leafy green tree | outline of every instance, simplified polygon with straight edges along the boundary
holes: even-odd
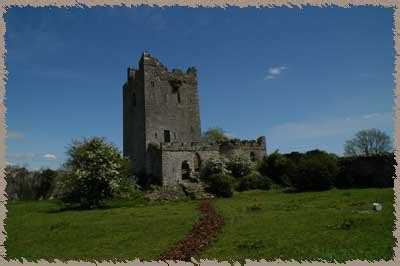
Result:
[[[296,164],[295,169],[289,177],[291,185],[298,191],[317,191],[328,190],[332,188],[335,180],[337,177],[339,170],[336,157],[332,155],[322,151],[313,151],[309,152]]]
[[[289,176],[293,174],[294,168],[294,163],[289,159],[284,156],[277,151],[267,156],[265,156],[259,165],[258,169],[262,175],[266,176],[272,179],[276,184],[284,186],[289,186]]]
[[[384,132],[377,129],[369,129],[367,130],[362,130],[357,133],[354,138],[345,142],[344,148],[344,152],[345,156],[369,156],[389,153],[393,151],[391,140],[389,136]]]
[[[113,196],[113,190],[118,188],[118,185],[128,172],[128,166],[127,159],[122,157],[118,149],[112,144],[106,142],[104,138],[92,137],[94,138],[84,139],[81,141],[74,140],[66,153],[69,157],[64,166],[66,171],[59,183],[58,196],[64,203],[77,204],[83,208],[89,208],[98,207],[103,200]]]
[[[222,128],[214,127],[216,128],[210,128],[205,132],[202,134],[201,143],[204,144],[212,144],[218,142],[229,140]]]

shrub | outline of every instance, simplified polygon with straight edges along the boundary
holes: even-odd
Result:
[[[6,191],[8,200],[28,200],[33,199],[33,192],[31,188],[31,182],[32,178],[30,177],[31,173],[24,167],[14,166],[7,166],[5,169],[5,179],[7,183],[5,191]]]
[[[242,191],[254,189],[261,189],[266,190],[270,189],[271,185],[271,180],[268,178],[263,176],[262,177],[260,173],[256,171],[252,171],[247,175],[240,179],[240,181],[237,188],[238,191]]]
[[[212,193],[218,197],[232,197],[233,195],[233,178],[227,174],[219,173],[218,174],[214,174],[208,177],[208,184],[207,191],[211,192]]]
[[[255,167],[255,164],[250,160],[249,156],[248,156],[242,152],[238,153],[236,153],[227,163],[227,167],[231,172],[234,178],[235,177],[242,177],[250,173],[252,169],[256,168]]]
[[[388,187],[393,187],[394,183],[395,167],[396,162],[393,154],[382,154],[384,155],[365,156],[343,157],[338,160],[340,170],[335,182],[335,186],[339,188],[362,188],[375,187],[379,188]]]
[[[114,198],[133,199],[137,198],[141,194],[140,189],[140,188],[134,181],[127,178],[120,178],[116,180],[112,180],[111,185],[112,190],[112,194]]]
[[[77,204],[83,208],[90,208],[99,206],[104,199],[111,198],[113,195],[112,185],[121,178],[127,178],[121,175],[126,174],[127,162],[122,158],[117,148],[113,144],[106,143],[105,139],[94,137],[95,138],[85,139],[82,141],[74,141],[67,152],[69,158],[65,165],[66,172],[59,181],[57,185],[58,187],[57,195],[63,202],[71,204]]]
[[[41,169],[43,170],[35,171],[32,176],[33,180],[32,181],[32,185],[33,199],[48,199],[51,195],[52,192],[54,188],[55,181],[57,177],[57,171],[50,169]]]
[[[324,152],[319,153],[315,153],[307,154],[297,165],[295,170],[290,178],[291,183],[297,191],[312,191],[327,190],[333,187],[334,181],[339,171],[335,157],[331,155]]]
[[[225,157],[221,156],[214,156],[205,161],[203,168],[202,166],[200,177],[205,181],[211,176],[215,174],[222,174],[229,175],[231,174],[227,167],[228,161]]]
[[[283,186],[289,186],[290,184],[288,183],[289,179],[288,176],[292,175],[294,171],[294,163],[283,155],[275,152],[270,155],[264,157],[260,164],[258,168],[259,172],[264,176],[267,176],[273,181],[277,184]]]

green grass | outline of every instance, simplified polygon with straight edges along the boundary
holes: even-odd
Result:
[[[197,258],[240,261],[247,259],[258,260],[262,259],[271,260],[279,259],[286,260],[333,260],[342,261],[359,259],[366,260],[389,260],[393,258],[394,237],[392,232],[394,224],[394,193],[392,189],[354,189],[350,190],[332,190],[324,192],[294,193],[284,193],[278,190],[264,191],[249,191],[235,194],[232,199],[218,199],[215,203],[215,207],[225,218],[225,225],[222,232],[212,246]],[[383,211],[374,213],[371,208],[374,201],[383,204]]]
[[[137,258],[144,260],[157,260],[160,254],[180,240],[184,238],[198,218],[197,202],[183,202],[143,206],[133,203],[122,201],[114,201],[109,209],[83,211],[67,211],[59,212],[60,207],[54,202],[47,201],[31,202],[7,203],[6,229],[7,235],[6,243],[7,259],[17,259],[23,257],[29,260],[45,259],[76,260],[133,260]]]
[[[366,260],[390,260],[393,256],[394,238],[392,232],[394,224],[394,194],[392,189],[368,189],[334,190],[323,192],[297,193],[284,193],[277,188],[270,191],[251,191],[236,193],[233,198],[215,200],[214,205],[225,218],[225,224],[216,241],[202,254],[198,258],[241,261],[245,259],[257,260],[261,259],[274,260],[279,258],[285,260],[333,260],[342,261],[359,259]],[[7,203],[6,235],[7,259],[15,259],[23,257],[29,260],[45,259],[78,260],[131,260],[138,258],[145,260],[154,260],[178,241],[184,238],[198,218],[198,201],[179,202],[164,204],[141,205],[137,202],[121,201],[112,201],[109,209],[83,211],[59,211],[59,205],[51,201]],[[373,202],[383,203],[383,210],[379,212],[372,212],[371,207]]]

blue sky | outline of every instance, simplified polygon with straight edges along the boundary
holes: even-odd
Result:
[[[126,79],[127,66],[136,66],[143,50],[148,51],[170,69],[197,66],[202,130],[217,126],[222,128],[232,137],[251,139],[266,135],[268,153],[278,149],[282,152],[303,151],[317,148],[342,155],[344,142],[360,129],[378,128],[393,136],[394,130],[394,73],[393,9],[377,7],[327,8],[308,7],[304,8],[190,8],[180,7],[164,8],[143,6],[138,8],[117,7],[73,8],[9,8],[6,14],[6,66],[9,73],[6,88],[6,122],[8,131],[6,161],[12,164],[25,164],[31,168],[58,167],[66,158],[65,152],[72,139],[102,135],[122,149],[122,86]]]

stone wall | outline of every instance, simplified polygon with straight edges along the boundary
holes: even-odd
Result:
[[[239,152],[248,155],[251,160],[256,161],[262,160],[262,159],[266,154],[266,144],[265,137],[261,136],[256,140],[240,140],[236,139],[230,140],[220,143],[220,147],[219,149],[220,153],[228,158],[232,158],[235,154]]]
[[[135,167],[135,172],[140,173],[144,171],[146,158],[145,133],[145,125],[144,120],[145,112],[144,83],[143,85],[144,77],[143,69],[128,68],[127,80],[123,87],[123,154],[131,159]]]

